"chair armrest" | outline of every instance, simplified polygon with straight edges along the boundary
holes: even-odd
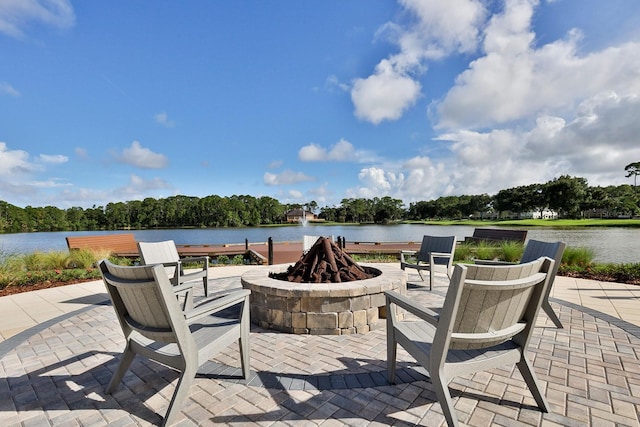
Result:
[[[173,262],[164,262],[161,264],[165,267],[176,267],[180,266],[180,261],[175,261]]]
[[[445,253],[431,252],[430,255],[430,264],[435,264],[434,261],[435,258],[442,258],[451,259],[453,258],[453,254],[449,253]]]
[[[177,294],[190,291],[193,289],[194,283],[195,282],[187,282],[177,285],[173,285],[172,289],[175,294]]]
[[[170,282],[173,284],[174,288],[174,292],[181,292],[179,291],[175,291],[175,288],[180,285],[179,280],[179,271],[180,273],[182,267],[181,266],[180,261],[176,261],[178,262],[164,262],[160,264],[164,266],[165,267],[173,267],[177,268],[173,276],[169,278]]]
[[[401,263],[406,263],[405,258],[405,256],[416,256],[418,252],[419,251],[411,250],[402,250],[400,253],[400,259]]]
[[[185,313],[185,317],[188,322],[192,322],[200,318],[222,310],[238,303],[242,302],[250,295],[251,291],[247,289],[236,289],[238,290],[222,291],[212,294],[203,302],[198,304],[197,306]]]
[[[415,305],[415,302],[404,296],[394,291],[385,291],[385,295],[387,304],[393,303],[433,325],[437,326],[439,319],[439,314],[429,308]]]
[[[431,252],[430,255],[433,258],[451,258],[453,254],[449,253],[445,253]]]

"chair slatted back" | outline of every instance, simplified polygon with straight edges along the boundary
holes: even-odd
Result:
[[[554,260],[555,263],[551,272],[551,282],[548,289],[550,290],[558,270],[560,266],[566,245],[564,242],[545,242],[531,239],[528,240],[520,262],[523,263],[527,263],[541,257],[548,257]]]
[[[138,245],[141,259],[144,265],[149,265],[167,263],[178,262],[180,258],[177,248],[173,240],[167,240],[169,241],[153,242],[138,242]],[[169,277],[173,277],[176,272],[176,267],[165,267],[166,271]]]
[[[309,251],[321,236],[317,235],[303,235],[303,253],[305,253]]]
[[[506,266],[457,265],[451,285],[455,288],[449,290],[445,303],[445,311],[451,306],[451,334],[449,347],[453,349],[474,349],[490,347],[506,341],[532,327],[535,323],[535,317],[540,306],[542,295],[548,281],[548,268],[553,265],[553,260],[541,258],[528,263]]]
[[[153,264],[158,264],[166,262],[176,262],[180,260],[176,245],[172,239],[167,241],[155,242],[139,242],[138,244],[143,262],[148,265]]]
[[[117,314],[120,323],[126,336],[131,331],[135,331],[150,340],[168,343],[174,343],[178,341],[176,330],[188,331],[188,329],[180,308],[172,290],[172,286],[162,266],[158,265],[133,267],[115,265],[103,259],[100,263],[101,273]]]
[[[455,236],[433,236],[425,235],[422,240],[421,247],[417,255],[418,260],[421,262],[429,262],[430,258],[430,253],[434,252],[441,253],[453,253],[455,246]],[[447,259],[437,258],[433,261],[437,264],[447,265],[449,261]]]

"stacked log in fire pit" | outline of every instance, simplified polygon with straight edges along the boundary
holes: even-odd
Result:
[[[356,263],[350,256],[328,238],[320,237],[307,253],[302,255],[299,261],[295,264],[289,267],[285,272],[277,273],[270,273],[269,277],[280,280],[299,283],[339,283],[352,281],[369,279],[377,276],[374,272],[369,271]]]

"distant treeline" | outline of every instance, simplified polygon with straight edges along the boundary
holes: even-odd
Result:
[[[481,218],[513,218],[529,212],[541,212],[546,209],[556,212],[559,218],[614,217],[639,215],[640,200],[636,187],[629,185],[601,187],[589,187],[585,178],[562,176],[544,184],[534,184],[501,190],[495,195],[476,195],[446,196],[433,200],[415,202],[406,207],[402,201],[388,196],[370,199],[343,199],[339,206],[327,206],[320,208],[314,200],[304,204],[283,204],[271,197],[256,197],[245,195],[224,197],[213,195],[201,198],[178,195],[160,199],[146,198],[142,200],[110,203],[85,209],[78,207],[63,209],[51,206],[22,208],[0,201],[0,232],[62,231],[77,230],[102,230],[195,227],[234,227],[278,224],[286,222],[286,213],[292,209],[306,208],[318,214],[318,218],[333,222],[386,223],[401,220]]]

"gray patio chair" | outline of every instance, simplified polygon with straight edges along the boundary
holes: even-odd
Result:
[[[303,254],[306,254],[317,242],[321,237],[325,237],[331,241],[332,242],[336,241],[333,235],[329,236],[311,235],[303,235]]]
[[[548,286],[554,261],[548,258],[541,258],[533,262],[511,266],[456,265],[452,277],[442,310],[439,314],[396,292],[386,290],[388,379],[392,384],[395,379],[397,344],[401,345],[430,375],[437,397],[449,426],[458,426],[457,420],[448,386],[453,377],[515,364],[519,369],[536,402],[542,411],[548,412],[549,406],[542,392],[531,364],[525,355],[542,300]],[[396,318],[398,308],[405,310],[405,321]],[[412,321],[407,313],[417,316],[420,320]]]
[[[175,244],[173,240],[157,242],[138,242],[139,252],[143,265],[163,264],[174,286],[178,286],[184,283],[196,280],[202,280],[205,296],[208,296],[208,278],[209,258],[206,256],[198,257],[180,258]],[[185,272],[183,266],[185,263],[200,264],[199,268]]]
[[[114,392],[137,353],[181,372],[162,425],[170,425],[179,413],[182,402],[187,395],[199,367],[234,341],[239,341],[242,373],[243,378],[247,380],[250,372],[249,359],[250,352],[249,339],[249,290],[242,289],[219,292],[206,299],[188,312],[184,312],[179,306],[171,283],[162,265],[128,267],[115,265],[104,259],[99,264],[102,276],[126,340],[126,346],[116,370],[106,389],[107,394]]]
[[[443,270],[449,278],[451,274],[456,242],[456,236],[447,236],[443,237],[424,235],[422,241],[420,251],[401,251],[400,258],[400,266],[403,271],[406,268],[412,268],[417,270],[423,282],[424,281],[423,270],[429,270],[429,289],[432,290],[433,284],[433,274],[435,270]]]
[[[315,235],[303,235],[303,254],[306,254],[317,241],[321,236]]]
[[[545,242],[532,239],[528,239],[520,263],[526,263],[541,257],[549,257],[555,261],[553,269],[550,273],[550,283],[544,296],[541,307],[557,328],[563,328],[562,323],[553,309],[548,300],[558,269],[561,263],[566,244],[563,242]],[[485,265],[508,265],[509,263],[499,261],[477,260],[474,263]]]

